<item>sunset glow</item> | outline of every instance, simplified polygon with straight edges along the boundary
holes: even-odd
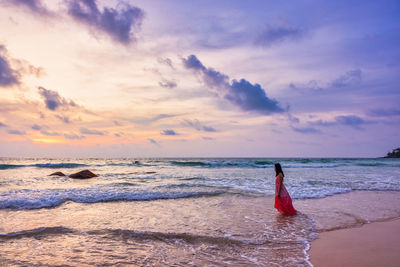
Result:
[[[324,3],[317,1],[304,3],[294,2],[284,7],[273,1],[96,1],[92,0],[50,1],[4,1],[0,2],[0,136],[1,156],[40,156],[95,157],[100,154],[108,157],[153,156],[323,156],[366,157],[383,155],[398,144],[400,116],[399,101],[399,4],[395,1],[349,3],[345,1]],[[110,11],[114,17],[105,16]]]

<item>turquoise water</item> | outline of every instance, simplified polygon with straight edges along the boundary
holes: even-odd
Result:
[[[162,199],[172,199],[205,196],[213,196],[221,194],[239,194],[253,196],[274,195],[274,177],[273,164],[280,161],[285,173],[285,184],[294,199],[319,198],[355,190],[400,190],[400,159],[336,159],[314,158],[244,158],[229,158],[157,159],[23,159],[1,158],[0,163],[0,209],[33,209],[55,207],[69,201],[81,203],[90,203],[114,201],[144,201]],[[65,177],[50,177],[47,175],[57,170],[69,174],[84,169],[89,169],[101,176],[83,184]]]

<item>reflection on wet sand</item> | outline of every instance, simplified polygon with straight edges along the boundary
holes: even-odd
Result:
[[[286,216],[276,212],[273,208],[273,197],[249,197],[226,194],[217,196],[169,200],[83,204],[69,202],[52,209],[28,210],[17,211],[5,210],[0,211],[1,234],[0,239],[3,244],[0,248],[0,263],[7,265],[69,265],[74,266],[113,265],[144,265],[167,266],[209,265],[278,266],[305,266],[309,265],[307,252],[310,242],[317,237],[317,232],[329,230],[333,228],[350,226],[355,223],[393,218],[400,215],[400,192],[354,192],[321,199],[297,200],[293,203],[300,212],[297,216]]]

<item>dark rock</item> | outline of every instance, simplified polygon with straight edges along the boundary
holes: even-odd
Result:
[[[97,175],[92,172],[88,170],[85,170],[69,175],[70,178],[79,179],[86,179],[94,177],[97,177]]]
[[[387,154],[384,158],[400,158],[400,148],[395,148],[397,149],[393,149],[393,151],[388,153]]]
[[[157,172],[153,171],[147,171],[144,173],[149,174],[153,174]]]
[[[50,176],[67,176],[63,173],[61,172],[55,172],[49,175]]]

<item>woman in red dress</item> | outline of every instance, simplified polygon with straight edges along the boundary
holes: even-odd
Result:
[[[276,173],[275,195],[275,204],[274,206],[280,213],[288,215],[296,215],[297,213],[292,204],[292,200],[290,196],[283,183],[284,173],[283,173],[281,165],[279,163],[275,164],[274,169]]]

